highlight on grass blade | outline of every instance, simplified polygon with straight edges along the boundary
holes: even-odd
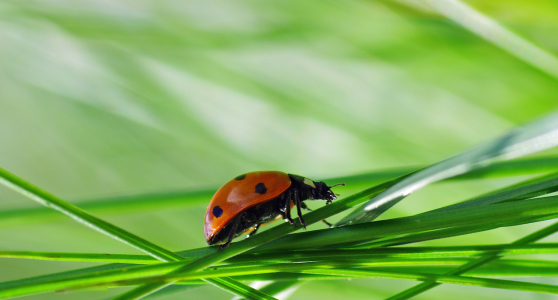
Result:
[[[500,137],[477,146],[461,154],[435,164],[405,178],[388,189],[357,208],[350,214],[334,225],[336,227],[372,221],[388,209],[412,193],[428,184],[486,167],[498,159],[508,160],[554,147],[558,144],[558,111],[546,117],[520,127],[516,128]]]

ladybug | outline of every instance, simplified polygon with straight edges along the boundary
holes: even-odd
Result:
[[[204,232],[208,245],[221,244],[219,249],[226,247],[235,237],[249,232],[248,237],[255,235],[261,225],[282,218],[296,227],[295,223],[291,216],[291,208],[296,206],[299,220],[303,227],[307,228],[301,213],[301,208],[311,211],[302,201],[309,200],[319,199],[325,200],[327,205],[337,198],[330,188],[334,186],[327,186],[324,182],[314,181],[304,177],[277,171],[258,171],[240,175],[225,184],[215,193],[210,202],[205,215]],[[332,225],[323,220],[330,228]]]

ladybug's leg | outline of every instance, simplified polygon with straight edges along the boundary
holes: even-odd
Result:
[[[235,219],[230,231],[227,242],[223,244],[220,245],[218,250],[221,250],[230,244],[235,235],[237,229],[239,225],[240,221],[244,216],[245,212],[240,213]]]
[[[246,238],[246,239],[254,235],[255,235],[261,224],[256,224],[254,227],[253,231],[248,234]]]
[[[288,193],[285,200],[285,204],[284,208],[285,212],[285,217],[289,223],[296,227],[296,223],[294,221],[291,216],[291,199],[293,198],[291,193]]]
[[[304,229],[306,229],[306,225],[304,220],[302,216],[301,209],[301,205],[302,201],[300,200],[298,190],[295,190],[293,194],[294,196],[294,201],[297,208],[297,211],[299,219]]]
[[[309,210],[307,211],[312,212],[312,211],[309,207],[308,208],[304,202],[301,202],[301,208],[304,209]],[[322,220],[321,221],[325,224],[330,228],[331,228],[334,226],[328,222],[324,219]]]

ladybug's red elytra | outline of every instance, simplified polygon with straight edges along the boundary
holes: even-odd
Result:
[[[301,209],[311,210],[302,202],[311,199],[316,199],[326,200],[326,204],[331,203],[337,197],[324,182],[314,181],[304,177],[277,171],[259,171],[239,175],[221,187],[212,198],[206,212],[204,227],[204,233],[208,245],[221,244],[220,249],[226,247],[235,237],[245,233],[250,232],[248,237],[254,235],[262,224],[269,223],[281,217],[296,227],[294,220],[291,217],[291,208],[296,205],[299,220],[303,227],[307,228],[301,213]],[[331,225],[324,220],[325,224]]]

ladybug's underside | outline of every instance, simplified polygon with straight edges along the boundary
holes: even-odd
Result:
[[[232,239],[249,231],[255,232],[253,230],[255,226],[275,221],[277,217],[283,214],[282,208],[283,209],[285,200],[278,197],[265,203],[259,204],[249,208],[242,212],[235,232]],[[233,220],[229,222],[208,241],[208,245],[221,244],[227,242],[231,233],[235,222],[238,218],[238,214]]]

